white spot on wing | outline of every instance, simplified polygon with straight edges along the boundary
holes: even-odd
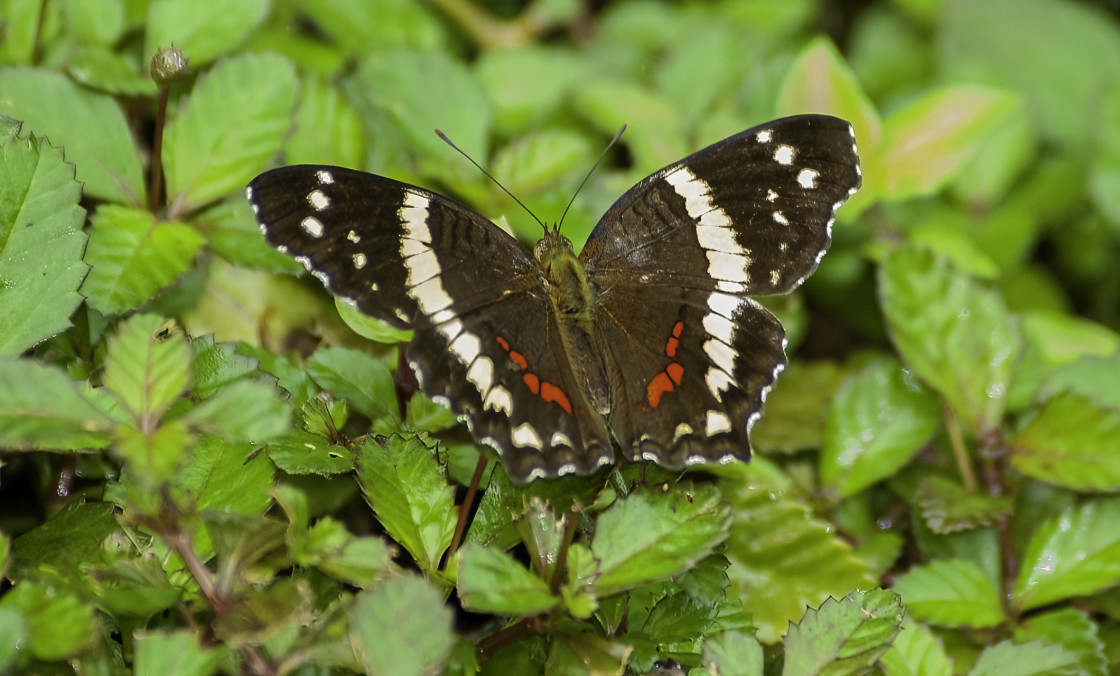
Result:
[[[316,172],[316,177],[320,185],[328,185],[334,183],[334,178],[332,174],[328,171],[324,170],[320,170]]]
[[[707,411],[706,426],[706,432],[709,437],[722,433],[732,431],[731,422],[728,416],[723,412],[712,410]]]
[[[348,240],[353,243],[358,243],[361,241],[361,237],[353,230],[350,230],[347,235]]]
[[[775,161],[782,165],[791,165],[795,155],[793,146],[782,144],[775,151],[773,156]]]
[[[788,220],[781,211],[775,211],[773,214],[773,220],[778,223],[785,226],[790,225]]]
[[[761,130],[756,135],[756,140],[760,143],[769,143],[772,139],[772,131],[768,130]]]
[[[802,169],[797,176],[797,181],[801,186],[802,188],[809,189],[816,188],[816,180],[820,173],[811,169]]]
[[[486,410],[500,411],[504,412],[507,416],[510,415],[512,408],[512,399],[509,391],[501,385],[497,385],[490,389],[485,398],[483,404]]]
[[[352,256],[353,265],[355,269],[360,270],[366,265],[367,261],[367,257],[361,253],[357,253]]]
[[[493,384],[493,363],[488,357],[478,357],[471,365],[467,372],[467,380],[474,384],[481,396],[485,396],[490,390]]]
[[[325,193],[318,189],[314,189],[308,196],[307,199],[310,205],[317,211],[324,211],[331,203]]]
[[[316,218],[308,216],[301,220],[301,227],[310,237],[318,238],[322,237],[324,230],[323,224]]]
[[[524,423],[512,429],[511,439],[516,447],[532,447],[541,450],[543,444],[541,439],[534,428],[529,423]],[[575,471],[573,466],[572,471]],[[562,472],[558,471],[558,474]]]

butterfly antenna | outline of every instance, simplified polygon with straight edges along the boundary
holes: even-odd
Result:
[[[542,228],[547,234],[547,227],[527,206],[503,185],[489,172],[478,163],[470,156],[453,143],[444,133],[437,129],[434,131],[442,140],[462,155],[484,174],[488,178],[508,195],[530,215]]]
[[[559,228],[579,193],[596,170],[603,160],[608,151],[617,143],[626,129],[625,123],[618,131],[614,137],[603,150],[593,166],[576,189],[564,211],[558,224],[557,229]]]

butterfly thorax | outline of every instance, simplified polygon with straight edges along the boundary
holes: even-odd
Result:
[[[548,230],[535,247],[534,254],[548,283],[553,301],[558,312],[564,315],[588,334],[593,333],[590,312],[594,299],[594,293],[588,281],[584,267],[577,257],[569,239],[559,233],[558,229]]]

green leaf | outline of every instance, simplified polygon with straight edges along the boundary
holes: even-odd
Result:
[[[273,502],[270,493],[274,479],[274,468],[268,458],[251,445],[242,443],[229,443],[212,435],[201,435],[194,445],[189,461],[176,476],[176,484],[190,494],[198,511],[211,510],[251,516],[261,516]]]
[[[515,195],[525,196],[543,190],[553,189],[561,181],[585,165],[593,154],[591,147],[585,136],[571,131],[558,129],[527,133],[496,152],[491,165],[491,173],[499,177],[508,177],[502,179],[507,188]]]
[[[165,320],[155,315],[135,315],[121,324],[115,336],[110,337],[103,384],[114,393],[124,407],[141,428],[148,428],[155,425],[166,411],[187,387],[189,375],[189,350],[183,335],[175,333],[162,340],[159,333]]]
[[[1012,465],[1018,470],[1037,479],[1076,490],[1089,491],[1120,491],[1120,409],[1102,408],[1086,397],[1062,394],[1047,401],[1039,412],[1009,440]]]
[[[567,49],[538,45],[529,45],[524,48],[515,50],[494,50],[481,53],[475,69],[478,77],[494,104],[494,126],[512,134],[543,128],[541,123],[563,106],[568,89],[581,75],[579,58]]]
[[[1120,529],[1116,528],[1120,513],[1120,497],[1094,499],[1069,512],[1061,513],[1043,524],[1035,531],[1021,560],[1021,568],[1013,594],[1015,607],[1023,610],[1040,607],[1075,596],[1091,594],[1116,584],[1120,577]]]
[[[1083,611],[1067,607],[1028,617],[1016,631],[1015,637],[1017,641],[1026,642],[1033,639],[1049,644],[1061,646],[1077,658],[1081,673],[1094,676],[1105,676],[1110,673],[1107,665],[1098,625]]]
[[[75,656],[93,646],[100,637],[101,633],[94,607],[69,592],[36,582],[22,581],[7,591],[0,601],[0,609],[20,612],[26,627],[26,638],[23,643],[24,649],[36,659],[48,661],[61,660]]]
[[[220,644],[203,649],[200,644],[200,637],[197,631],[186,629],[174,631],[138,631],[135,636],[135,660],[132,672],[138,676],[203,676],[214,673],[223,659],[227,656],[229,649],[226,645]]]
[[[854,592],[839,601],[830,598],[816,610],[809,610],[798,624],[791,627],[785,641],[785,661],[782,676],[863,673],[878,661],[900,630],[904,613],[898,595],[886,590],[877,589],[867,592]]]
[[[1113,89],[1102,93],[1104,97],[1100,122],[1100,133],[1096,152],[1092,154],[1093,162],[1090,178],[1090,190],[1096,204],[1108,217],[1113,224],[1120,224],[1120,145],[1120,134],[1117,130],[1120,125],[1120,94]]]
[[[62,578],[75,581],[82,581],[85,567],[102,563],[109,552],[102,546],[110,537],[121,532],[120,524],[116,521],[113,504],[106,502],[85,502],[78,500],[67,505],[44,523],[16,538],[12,545],[13,561],[9,571],[12,580],[21,580],[48,569],[56,571]]]
[[[386,572],[392,570],[392,557],[397,550],[378,537],[357,537],[347,531],[343,525],[328,516],[317,521],[293,547],[293,554],[301,565],[313,565],[331,575],[359,588],[367,588]]]
[[[199,3],[186,3],[175,0],[154,0],[149,7],[145,31],[146,43],[144,53],[145,58],[150,59],[159,48],[168,48],[173,45],[184,52],[194,69],[198,69],[245,40],[251,29],[263,20],[269,8],[269,0],[233,0],[222,4],[220,11]],[[241,109],[231,107],[240,113]]]
[[[454,643],[451,610],[445,606],[441,593],[419,578],[407,576],[387,580],[368,591],[358,594],[350,613],[350,634],[354,649],[367,673],[383,676],[418,676],[439,672]]]
[[[327,78],[311,76],[301,79],[299,101],[295,116],[295,128],[285,143],[285,161],[289,164],[309,163],[354,167],[362,166],[365,155],[365,141],[357,115],[338,89]]]
[[[333,445],[324,437],[302,430],[296,430],[268,442],[266,449],[269,456],[278,468],[289,474],[299,475],[314,474],[325,476],[347,473],[353,470],[353,454],[345,447]]]
[[[1059,646],[1047,645],[1037,642],[1018,645],[1007,640],[985,649],[970,672],[968,676],[1072,676],[1080,673],[1075,656]]]
[[[883,173],[883,197],[892,200],[901,200],[934,193],[955,176],[978,151],[982,139],[1011,115],[1018,102],[1011,94],[997,90],[967,85],[960,85],[930,92],[897,112],[885,121],[883,142],[877,159],[881,166],[890,170]]]
[[[789,623],[801,617],[807,606],[817,606],[830,596],[842,596],[853,589],[874,587],[877,579],[866,563],[854,553],[852,546],[838,535],[834,526],[814,517],[810,506],[793,494],[789,479],[763,458],[755,456],[749,465],[722,465],[718,471],[727,478],[719,485],[731,504],[735,525],[728,540],[727,557],[733,562],[727,572],[759,629],[758,636],[763,643],[777,642]]]
[[[752,430],[750,439],[753,447],[767,453],[776,452],[793,454],[812,449],[821,449],[825,439],[827,414],[837,391],[847,374],[831,361],[802,362],[795,361],[783,372],[777,386],[767,397],[765,414]]]
[[[256,372],[257,360],[237,353],[237,345],[233,343],[216,343],[212,334],[195,338],[191,342],[191,348],[194,354],[192,362],[191,391],[192,397],[207,398],[214,396],[224,387]]]
[[[941,403],[892,360],[878,360],[840,387],[833,399],[821,460],[821,483],[835,489],[840,497],[848,497],[893,474],[903,467],[923,445],[927,443],[941,424]]]
[[[109,444],[115,423],[89,400],[95,393],[71,381],[63,371],[32,361],[0,356],[0,446],[10,450],[103,448]]]
[[[148,75],[146,67],[142,72],[133,59],[115,52],[106,46],[87,44],[76,46],[67,66],[67,73],[77,82],[91,89],[99,90],[117,95],[155,97],[158,93],[155,83]]]
[[[530,616],[546,612],[555,606],[559,600],[557,596],[552,594],[547,583],[501,551],[475,543],[467,543],[460,552],[457,582],[460,597],[465,608],[475,612],[517,616]]]
[[[1010,497],[990,494],[966,488],[955,479],[939,474],[933,474],[922,478],[915,496],[915,502],[921,510],[921,515],[932,532],[939,534],[945,534],[993,524],[1013,513],[1013,503]]]
[[[760,676],[763,672],[764,656],[762,647],[757,638],[738,631],[728,631],[704,641],[702,649],[703,664],[714,666],[720,676]]]
[[[202,402],[183,416],[184,421],[203,430],[219,434],[230,441],[250,441],[256,443],[267,441],[287,432],[291,422],[289,405],[281,399],[274,385],[256,381],[242,380],[221,389],[212,397]]]
[[[941,394],[955,413],[978,436],[997,429],[1002,419],[1006,395],[1020,349],[1020,338],[1015,325],[999,296],[957,273],[928,252],[911,249],[897,249],[888,254],[880,270],[879,285],[883,308],[894,343],[913,371]]]
[[[424,169],[438,176],[455,177],[467,171],[466,166],[451,162],[447,147],[433,131],[439,128],[461,148],[476,158],[485,158],[488,154],[487,131],[489,127],[490,105],[483,90],[469,70],[461,63],[440,52],[426,53],[403,51],[388,51],[371,55],[361,61],[351,87],[352,97],[368,129],[375,120],[400,136],[400,140],[419,155]],[[375,88],[368,83],[379,83]]]
[[[999,590],[992,579],[975,562],[959,559],[937,559],[926,565],[914,566],[906,573],[896,578],[893,589],[900,594],[909,613],[914,619],[943,626],[981,628],[998,626],[1007,620],[1002,604]]]
[[[138,209],[107,204],[100,206],[91,219],[92,231],[84,259],[93,267],[80,289],[90,306],[105,314],[117,314],[137,309],[185,272],[206,241],[202,236],[186,224],[173,221],[157,221],[152,214]]]
[[[0,113],[25,122],[24,130],[40,137],[49,136],[52,146],[65,148],[66,159],[76,167],[76,179],[82,184],[85,197],[130,204],[143,204],[145,193],[139,154],[134,146],[132,133],[116,100],[109,96],[80,87],[59,73],[21,68],[3,70],[0,74]]]
[[[370,438],[358,447],[357,473],[362,490],[386,532],[406,549],[424,571],[433,572],[438,569],[440,558],[450,543],[457,515],[452,490],[432,453],[419,438],[395,436],[382,439]]]
[[[200,78],[177,114],[168,124],[164,139],[169,211],[173,215],[188,213],[235,190],[239,191],[279,150],[290,125],[291,115],[296,99],[296,78],[293,66],[285,59],[274,54],[244,54],[222,62]]]
[[[373,46],[381,48],[402,46],[417,48],[422,51],[432,52],[446,45],[448,28],[434,12],[434,8],[406,0],[380,0],[377,6],[376,20],[371,20],[370,5],[363,0],[333,0],[317,3],[309,19],[342,49],[347,52],[367,52]]]
[[[402,343],[408,343],[411,339],[413,334],[411,330],[396,328],[384,321],[365,315],[353,304],[348,303],[336,297],[335,302],[336,309],[340,317],[350,329],[359,335],[375,342],[391,344]]]
[[[1120,35],[1112,16],[1105,7],[1057,0],[1034,0],[1026,3],[1015,0],[995,0],[979,3],[966,0],[951,0],[941,4],[936,43],[941,78],[950,81],[965,79],[1017,91],[1024,99],[1044,138],[1054,143],[1086,150],[1100,141],[1104,121],[1100,108],[1111,90],[1106,83],[1115,82],[1120,75]],[[1041,42],[1065,45],[1060,61],[1037,47]],[[1097,122],[1086,126],[1086,115]],[[1015,16],[1015,22],[1006,21],[1007,16]]]
[[[711,553],[712,549],[726,538],[730,522],[728,507],[721,499],[719,492],[710,486],[695,487],[682,482],[667,493],[648,491],[634,493],[613,505],[599,517],[591,551],[598,561],[598,576],[591,581],[598,596],[605,596],[683,572]]]
[[[954,666],[941,640],[926,626],[912,621],[905,624],[880,662],[885,676],[952,676]]]
[[[397,422],[400,418],[394,382],[388,368],[381,362],[357,350],[338,347],[317,350],[307,362],[307,368],[313,379],[322,387],[337,396],[346,400],[353,409],[373,420],[386,417]]]
[[[70,326],[69,316],[82,300],[77,290],[89,267],[81,259],[87,237],[81,230],[85,212],[78,204],[81,194],[81,184],[74,180],[75,166],[64,161],[62,151],[32,135],[26,139],[0,133],[0,271],[0,355],[17,355]]]
[[[1120,337],[1098,325],[1091,325],[1099,330],[1098,337],[1102,340],[1093,351],[1079,349],[1074,362],[1064,364],[1052,370],[1050,378],[1039,393],[1040,397],[1048,398],[1061,393],[1067,393],[1089,399],[1095,407],[1103,407],[1120,410],[1120,380],[1113,376],[1120,371]]]

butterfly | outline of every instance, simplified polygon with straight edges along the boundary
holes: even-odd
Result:
[[[823,115],[802,115],[775,120],[724,139],[648,176],[620,197],[599,221],[579,254],[557,226],[547,227],[531,253],[506,232],[476,212],[432,191],[383,177],[339,167],[309,165],[284,167],[265,172],[251,182],[246,192],[267,243],[301,261],[331,291],[367,315],[414,332],[405,354],[424,392],[464,418],[477,440],[495,449],[514,481],[594,472],[623,458],[678,468],[701,463],[750,459],[749,431],[786,360],[784,329],[752,296],[785,293],[797,288],[815,269],[830,244],[835,211],[860,186],[861,176],[852,127],[845,120]]]

